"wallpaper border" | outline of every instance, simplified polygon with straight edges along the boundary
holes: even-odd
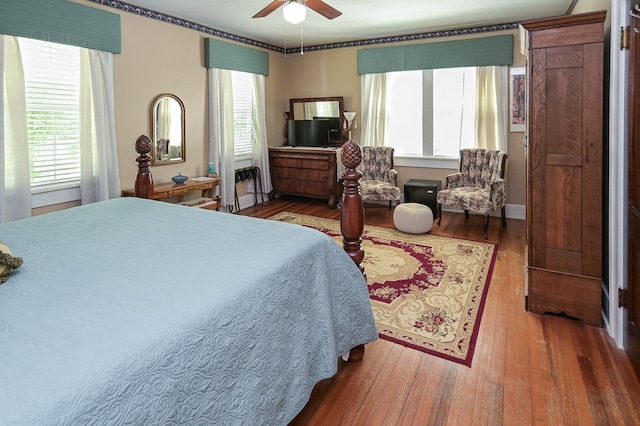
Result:
[[[301,48],[286,49],[232,34],[189,21],[117,0],[88,0],[98,4],[169,23],[208,34],[212,36],[274,51],[287,54],[300,52]],[[339,48],[377,45],[391,43],[431,39],[464,35],[470,35],[517,29],[519,23],[502,24],[478,27],[438,31],[404,35],[371,39],[334,43],[304,47],[304,51],[318,51]]]

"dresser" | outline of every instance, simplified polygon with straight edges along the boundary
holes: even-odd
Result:
[[[273,187],[272,198],[279,194],[283,194],[313,198],[328,199],[328,203],[331,207],[335,207],[337,198],[340,196],[339,191],[340,186],[337,181],[336,148],[316,148],[284,146],[285,147],[269,147],[270,171]]]
[[[537,313],[561,313],[596,326],[601,326],[601,313],[603,262],[603,121],[604,11],[525,22],[521,25],[527,30],[528,55],[527,60],[527,95],[528,105],[526,145],[527,189],[526,214],[527,242],[527,310]]]

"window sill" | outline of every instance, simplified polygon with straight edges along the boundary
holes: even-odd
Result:
[[[394,166],[405,167],[431,168],[442,169],[452,169],[457,170],[459,166],[459,158],[431,157],[403,156],[395,155],[394,158]]]
[[[74,201],[80,200],[80,187],[78,182],[65,187],[52,187],[33,189],[31,198],[32,202],[32,208],[37,208]]]
[[[236,159],[234,162],[234,166],[236,169],[240,169],[253,166],[252,162],[252,158],[243,158],[245,159],[239,158],[241,159]]]

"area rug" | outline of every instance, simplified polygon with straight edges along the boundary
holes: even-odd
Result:
[[[379,334],[381,338],[432,354],[470,367],[474,351],[489,284],[498,249],[497,245],[425,234],[416,235],[404,233],[394,229],[365,225],[362,246],[365,252],[364,264],[371,303]],[[294,213],[283,212],[268,219],[298,224],[317,229],[332,237],[338,244],[343,245],[339,221]]]

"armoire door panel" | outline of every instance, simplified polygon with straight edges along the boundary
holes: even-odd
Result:
[[[582,213],[582,177],[581,168],[552,166],[554,167],[546,167],[545,192],[555,196],[546,198],[544,216],[546,220],[546,227],[545,248],[581,253],[583,248],[581,231]]]
[[[546,142],[547,146],[546,153],[570,154],[582,156],[583,148],[583,97],[582,93],[583,83],[582,68],[549,69],[546,74],[546,96],[547,100],[546,123]]]

